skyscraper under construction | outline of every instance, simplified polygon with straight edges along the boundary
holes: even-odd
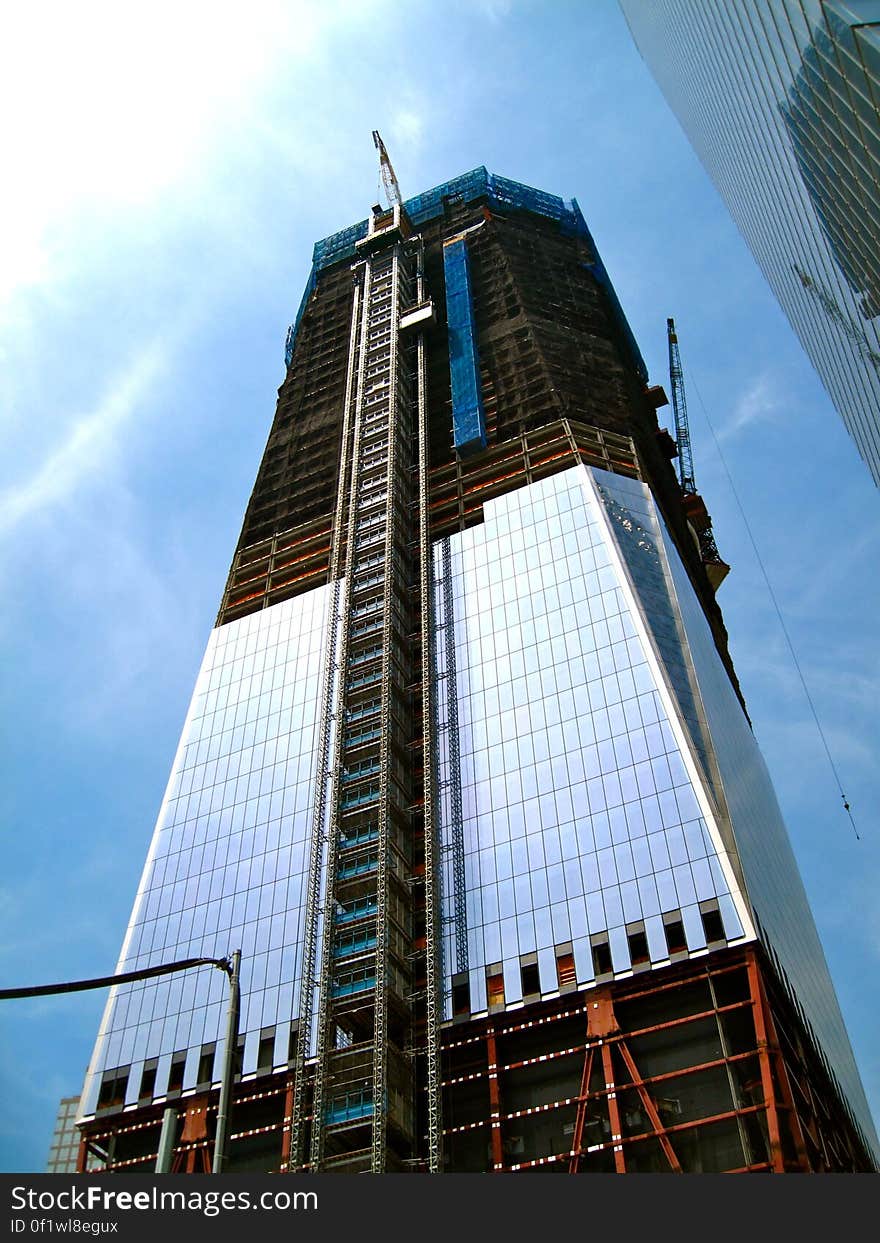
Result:
[[[477,169],[319,242],[299,315],[288,336],[286,378],[156,826],[117,970],[243,950],[241,1030],[227,1169],[289,1171],[788,1171],[873,1169],[877,1138],[785,828],[744,710],[714,592],[724,575],[700,497],[680,489],[672,463],[677,446],[656,420],[665,395],[648,374],[578,205]],[[163,1114],[175,1108],[174,1169],[210,1168],[224,1040],[225,981],[209,967],[117,987],[109,1000],[83,1094],[81,1159],[123,1171],[155,1167]]]

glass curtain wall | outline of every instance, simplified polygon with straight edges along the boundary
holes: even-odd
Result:
[[[444,874],[446,1017],[554,995],[565,985],[624,975],[762,935],[868,1136],[874,1134],[871,1118],[800,876],[763,759],[720,658],[693,588],[646,484],[582,465],[485,504],[484,523],[450,538],[451,591],[444,587],[444,549],[434,552],[437,626],[454,631],[454,695],[449,692],[447,644],[437,644],[437,687]],[[466,918],[466,954],[455,919]],[[452,798],[456,770],[461,798]]]
[[[880,0],[640,0],[619,0],[640,51],[745,238],[879,486],[880,482],[880,315],[878,249],[880,238]]]

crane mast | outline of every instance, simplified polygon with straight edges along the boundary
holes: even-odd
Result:
[[[678,469],[680,484],[683,492],[694,495],[697,491],[694,476],[683,374],[674,319],[667,318],[667,327],[670,379],[675,427],[675,437],[678,449]]]
[[[685,389],[677,336],[673,318],[667,318],[670,381],[678,458],[678,472],[685,515],[696,536],[702,560],[711,584],[715,591],[730,568],[721,558],[716,545],[708,511],[696,488],[687,412]]]

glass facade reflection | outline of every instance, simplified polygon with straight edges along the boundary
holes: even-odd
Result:
[[[256,1072],[259,1064],[288,1064],[291,1027],[297,1015],[305,881],[313,795],[320,672],[327,625],[327,589],[321,588],[215,629],[209,639],[117,969],[118,973],[190,957],[224,957],[234,948],[242,948],[242,1073]],[[228,988],[224,973],[208,967],[116,988],[109,999],[82,1100],[83,1114],[121,1098],[128,1104],[219,1080]],[[108,1093],[106,1071],[118,1071]]]
[[[536,954],[541,994],[559,990],[559,957],[572,954],[579,985],[594,980],[593,937],[607,938],[614,972],[632,969],[629,939],[634,924],[645,933],[651,962],[669,960],[663,915],[679,914],[689,950],[707,946],[699,903],[716,899],[729,939],[741,937],[745,918],[729,865],[664,684],[609,537],[600,504],[583,469],[577,468],[487,504],[484,524],[453,538],[455,632],[471,1004],[474,1011],[486,1008],[486,976],[500,965],[506,1003],[522,1000],[521,959]],[[450,931],[446,958],[451,978],[458,970]],[[441,737],[448,732],[448,719],[441,713]],[[449,779],[441,764],[441,789]],[[445,892],[454,892],[450,871]]]
[[[878,16],[873,29],[867,24],[849,25],[840,9],[828,8],[829,32],[817,27],[812,45],[805,49],[802,67],[794,81],[782,113],[803,178],[833,252],[853,291],[859,296],[863,319],[870,320],[880,315],[880,111],[876,106],[880,64],[880,6],[874,5]],[[873,57],[874,81],[869,67]]]
[[[764,759],[717,653],[709,628],[686,574],[662,522],[655,515],[655,524],[663,540],[678,607],[687,636],[689,659],[696,674],[723,790],[724,802],[722,813],[731,825],[746,887],[761,935],[806,1014],[808,1022],[868,1136],[874,1134],[872,1118],[791,845]]]
[[[70,1097],[61,1099],[53,1133],[45,1172],[51,1174],[75,1173],[80,1140],[80,1136],[75,1124],[79,1105],[79,1097]]]
[[[867,0],[619,0],[641,52],[733,216],[878,484],[880,473],[880,268],[880,2]]]
[[[681,562],[645,484],[594,468],[577,467],[486,504],[483,524],[450,538],[454,591],[442,592],[443,555],[435,553],[437,626],[452,626],[455,637],[456,702],[443,694],[447,659],[439,651],[437,672],[447,933],[445,947],[446,1016],[450,1018],[465,987],[472,1014],[534,995],[553,996],[566,983],[586,984],[670,961],[671,953],[700,954],[715,939],[733,943],[763,933],[869,1135],[873,1126],[809,908],[765,766]],[[455,926],[455,834],[462,836],[467,920],[467,981],[463,974]],[[457,731],[462,813],[458,824],[452,814],[449,730]],[[668,933],[681,928],[674,951]]]

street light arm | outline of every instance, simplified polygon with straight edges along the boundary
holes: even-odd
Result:
[[[233,969],[230,959],[192,958],[94,979],[10,989],[0,989],[0,1000],[35,997],[84,991],[148,979],[160,975],[189,969],[203,965],[210,965],[223,970],[231,977]]]

